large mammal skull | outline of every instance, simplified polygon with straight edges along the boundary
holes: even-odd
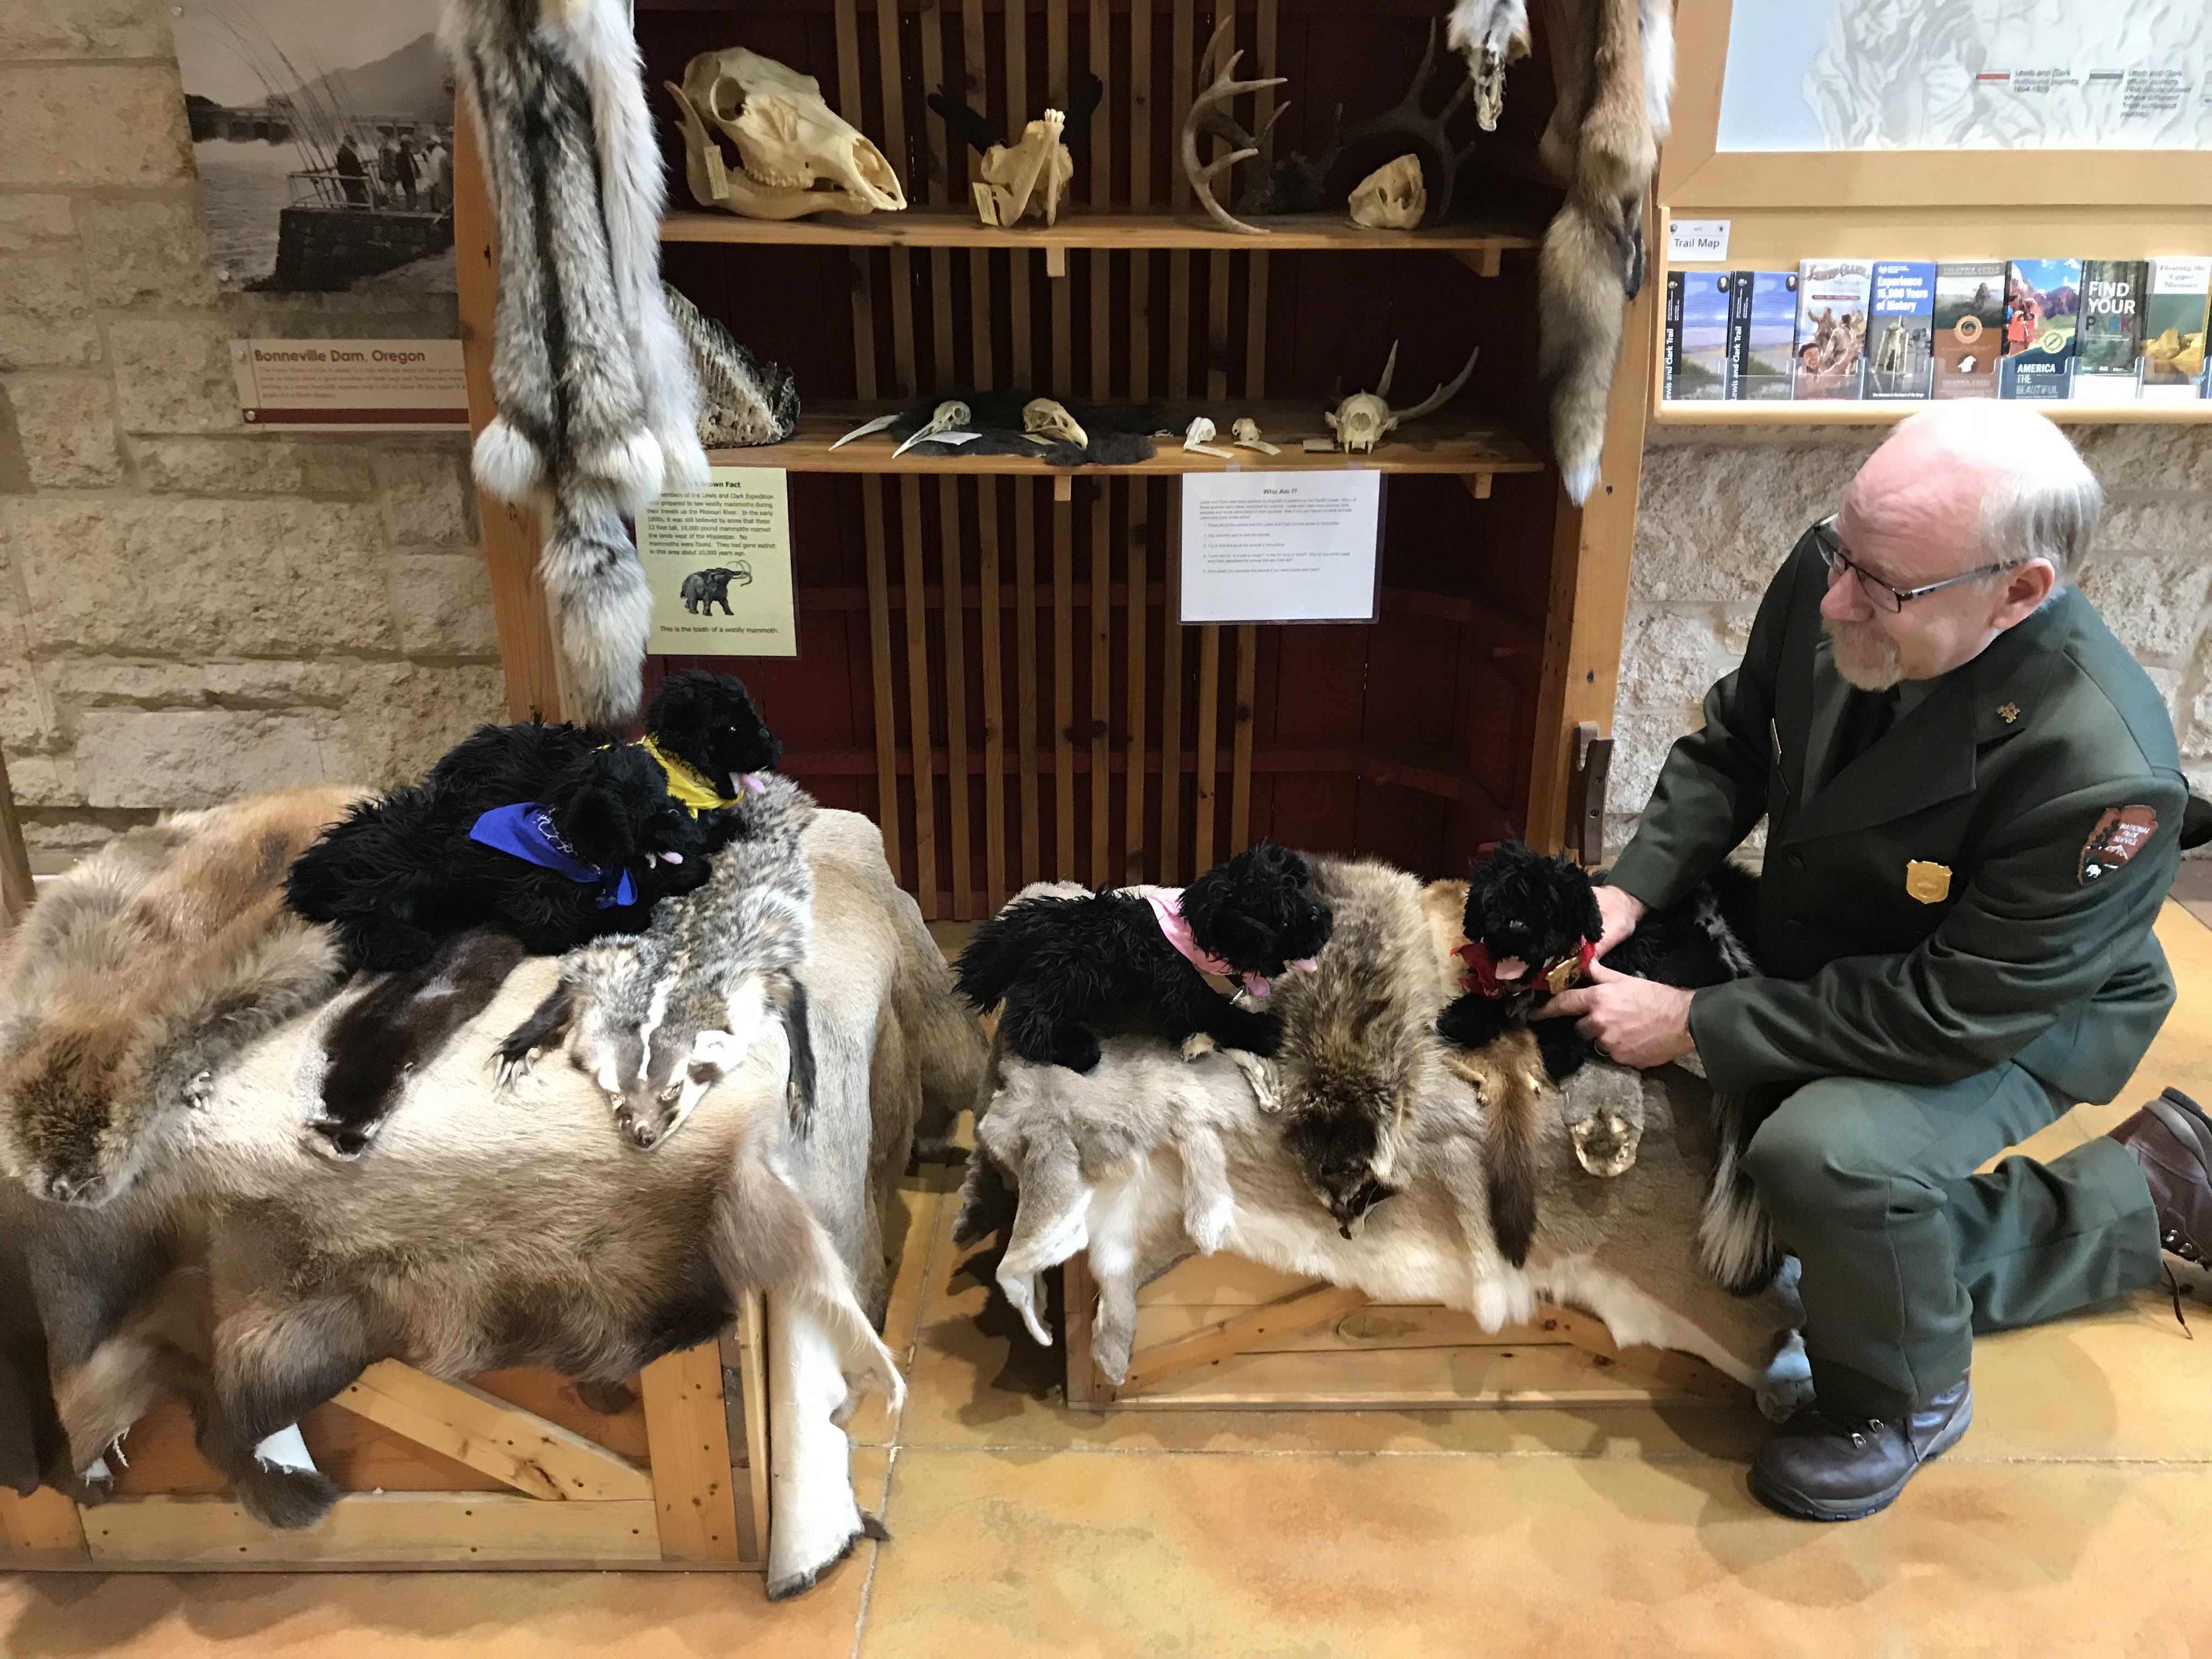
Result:
[[[981,221],[987,225],[1011,228],[1027,214],[1036,212],[1049,226],[1054,224],[1061,194],[1073,177],[1073,158],[1062,138],[1066,118],[1062,112],[1047,108],[1040,119],[1027,124],[1022,141],[1011,147],[994,143],[985,153],[978,168],[982,177],[971,186]]]
[[[1419,226],[1427,209],[1427,196],[1419,156],[1408,153],[1374,171],[1352,191],[1349,201],[1349,216],[1352,222],[1364,227],[1411,229]]]
[[[890,162],[874,144],[827,106],[817,80],[741,47],[696,56],[687,65],[682,86],[667,86],[677,100],[686,143],[688,184],[701,206],[720,206],[745,216],[782,220],[823,211],[903,210],[907,201]],[[729,173],[710,126],[736,146],[740,171]]]
[[[1393,410],[1386,400],[1395,372],[1397,346],[1395,342],[1375,392],[1357,392],[1344,398],[1323,416],[1335,436],[1338,448],[1346,453],[1370,453],[1382,438],[1403,423],[1424,417],[1455,396],[1468,379],[1479,355],[1479,346],[1473,350],[1460,373],[1449,381],[1439,385],[1428,398],[1405,410]]]

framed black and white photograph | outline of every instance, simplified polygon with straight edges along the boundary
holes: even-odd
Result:
[[[453,291],[453,81],[435,41],[435,0],[388,0],[369,6],[343,0],[185,0],[172,8],[173,30],[216,276],[226,289],[283,292],[375,289],[439,293]]]

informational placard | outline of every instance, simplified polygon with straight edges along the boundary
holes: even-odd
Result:
[[[467,426],[468,414],[461,346],[457,339],[246,339],[229,343],[242,417],[247,423],[313,429],[434,429]]]
[[[637,543],[655,605],[649,650],[657,654],[797,657],[798,648],[786,473],[782,469],[715,466],[707,490],[663,495],[637,520]]]
[[[1684,220],[1668,218],[1668,257],[1670,263],[1721,261],[1727,259],[1731,225],[1730,220]]]
[[[1372,622],[1377,609],[1382,474],[1373,470],[1297,471],[1261,471],[1183,476],[1181,621],[1185,623]]]

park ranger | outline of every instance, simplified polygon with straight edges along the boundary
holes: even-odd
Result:
[[[2046,1164],[2016,1157],[1978,1176],[1977,1167],[2081,1102],[2106,1102],[2123,1089],[2174,1001],[2174,985],[2151,927],[2176,872],[2185,788],[2161,696],[2070,580],[2102,506],[2099,486],[2059,429],[2023,404],[1969,399],[1938,404],[1902,423],[1856,476],[1837,514],[1804,534],[1762,600],[1742,665],[1709,692],[1703,728],[1675,744],[1634,837],[1599,893],[1609,949],[1646,909],[1679,901],[1765,817],[1768,823],[1756,945],[1764,975],[1691,993],[1608,972],[1553,1002],[1616,1060],[1651,1066],[1695,1051],[1717,1089],[1786,1094],[1752,1139],[1747,1164],[1781,1240],[1798,1258],[1816,1397],[1754,1459],[1751,1489],[1769,1506],[1810,1519],[1856,1519],[1888,1505],[1920,1464],[1955,1443],[1970,1422],[1972,1334],[2039,1322],[2160,1279],[2162,1249],[2193,1264],[2212,1248],[2212,1121],[2172,1090],[2114,1131]]]

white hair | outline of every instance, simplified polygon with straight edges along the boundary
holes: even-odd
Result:
[[[1988,472],[1979,516],[1981,557],[1987,563],[2016,564],[2039,558],[2052,565],[2060,587],[2075,578],[2085,563],[2103,502],[2102,489],[2062,429],[2029,404],[1991,398],[1944,400],[1913,415],[1899,428],[1933,440],[1944,450]]]

